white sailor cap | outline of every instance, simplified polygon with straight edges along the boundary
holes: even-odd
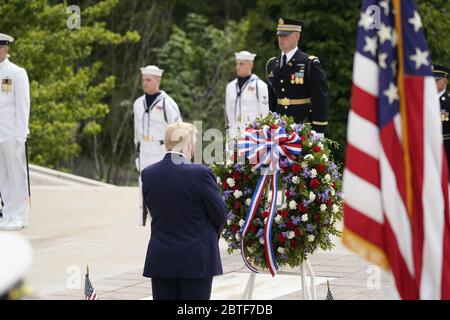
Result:
[[[14,42],[14,38],[8,35],[1,33],[0,34],[0,45],[8,45],[13,42]]]
[[[23,278],[31,263],[32,259],[32,250],[30,245],[24,237],[16,233],[0,232],[0,297],[6,293],[18,282]]]
[[[254,59],[256,56],[256,54],[253,54],[247,51],[240,51],[235,53],[236,60],[245,60],[254,61]]]
[[[142,68],[140,68],[142,76],[143,75],[152,75],[161,77],[164,70],[159,68],[158,67],[153,65],[150,65]]]

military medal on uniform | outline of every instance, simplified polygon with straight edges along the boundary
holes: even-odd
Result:
[[[7,78],[3,78],[2,81],[1,87],[2,92],[7,93],[11,93],[12,89],[12,79]]]

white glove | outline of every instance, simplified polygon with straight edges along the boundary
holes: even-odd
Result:
[[[136,158],[135,161],[136,168],[138,172],[140,171],[139,164],[139,158]]]

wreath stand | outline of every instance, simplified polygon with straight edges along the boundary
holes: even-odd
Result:
[[[317,300],[316,289],[315,274],[309,261],[305,260],[300,266],[301,282],[302,286],[303,300]],[[252,300],[255,284],[256,274],[252,272],[250,275],[241,300]],[[285,199],[285,188],[282,189],[281,203],[284,203]],[[281,271],[276,274],[293,274]],[[307,281],[307,274],[309,277],[309,287]],[[264,274],[268,274],[268,272],[259,272]],[[269,191],[267,188],[267,196],[269,195]]]

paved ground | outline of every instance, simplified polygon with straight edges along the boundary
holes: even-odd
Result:
[[[151,280],[142,277],[142,270],[149,234],[149,227],[144,228],[137,225],[137,189],[125,187],[91,186],[69,186],[63,183],[46,183],[35,177],[35,185],[32,189],[32,209],[30,227],[21,232],[30,240],[34,250],[34,261],[28,275],[28,280],[35,290],[36,299],[83,299],[85,265],[89,264],[91,281],[101,299],[151,299]],[[336,240],[337,247],[332,251],[316,253],[310,260],[317,278],[317,299],[324,299],[326,295],[326,279],[330,280],[331,289],[336,299],[391,299],[395,297],[390,276],[382,271],[370,265],[347,250]],[[216,299],[238,299],[242,296],[249,273],[243,266],[240,255],[227,255],[225,242],[220,244],[225,275],[215,278],[212,297]],[[298,270],[285,270],[285,274],[278,276],[273,279],[266,275],[257,275],[254,299],[302,299],[301,278]]]

